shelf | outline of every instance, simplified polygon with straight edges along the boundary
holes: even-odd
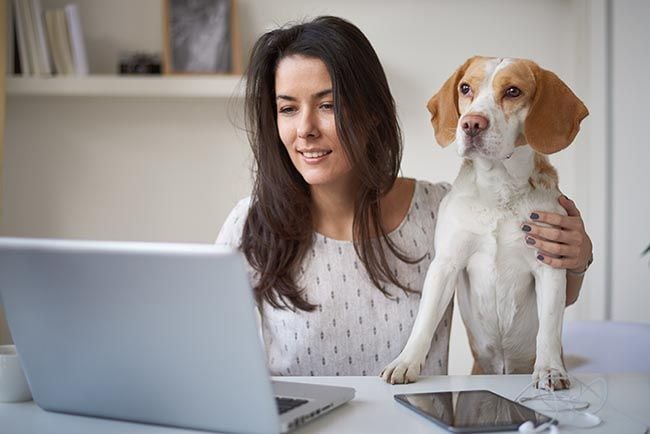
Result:
[[[241,75],[197,76],[132,76],[94,75],[82,77],[22,77],[8,76],[6,82],[6,91],[8,96],[46,96],[69,97],[131,97],[178,98],[239,98],[243,97],[245,87]]]

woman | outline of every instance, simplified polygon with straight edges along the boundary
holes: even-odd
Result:
[[[409,336],[427,269],[433,257],[434,233],[438,205],[450,187],[445,183],[434,184],[398,177],[402,151],[401,135],[390,90],[378,57],[361,31],[349,22],[336,17],[320,17],[310,22],[271,31],[256,41],[247,72],[246,119],[255,162],[255,180],[251,197],[239,202],[226,221],[216,241],[241,248],[250,266],[270,369],[273,375],[375,375],[399,354]],[[584,269],[592,247],[573,202],[561,199],[570,217],[540,213],[539,223],[552,219],[561,230],[566,243],[546,243],[545,258],[552,267]],[[422,374],[446,374],[452,308],[451,303],[435,334]],[[582,278],[570,276],[567,285],[567,301],[575,302]],[[525,222],[533,229],[527,234],[540,240],[544,229],[532,222]],[[556,257],[552,255],[569,244],[570,256]]]

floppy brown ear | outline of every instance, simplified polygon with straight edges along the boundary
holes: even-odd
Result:
[[[436,140],[440,146],[445,147],[455,140],[456,129],[459,118],[458,95],[458,84],[471,62],[476,57],[472,57],[457,69],[446,81],[437,93],[433,95],[426,106],[431,114],[431,121],[435,134]]]
[[[530,61],[529,66],[534,74],[536,82],[536,90],[524,126],[524,134],[529,145],[538,152],[545,154],[552,154],[565,148],[573,141],[579,130],[581,121],[589,114],[585,105],[577,97],[566,84],[559,79],[553,72],[541,68],[536,64]]]

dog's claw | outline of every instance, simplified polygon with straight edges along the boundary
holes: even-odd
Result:
[[[545,367],[543,368],[536,368],[533,374],[533,380],[535,388],[543,389],[551,391],[567,389],[570,388],[570,381],[567,372],[562,368],[555,368]]]
[[[420,363],[410,362],[405,359],[397,358],[381,371],[380,376],[385,382],[392,384],[408,384],[416,381],[419,375],[421,368]]]

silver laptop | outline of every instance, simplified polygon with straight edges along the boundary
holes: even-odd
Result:
[[[227,247],[206,245],[75,241],[0,238],[0,298],[35,401],[46,410],[214,431],[262,433],[286,432],[354,398],[354,389],[285,382],[272,382],[269,378],[255,314],[252,293],[241,254]]]

